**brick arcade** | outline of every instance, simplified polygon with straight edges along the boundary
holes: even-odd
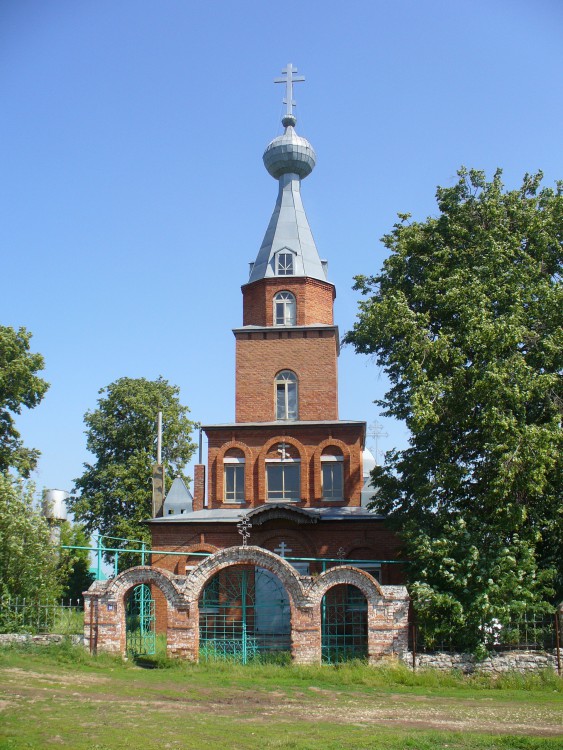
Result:
[[[367,611],[367,658],[371,664],[383,658],[403,653],[407,647],[408,600],[403,586],[382,586],[367,572],[345,565],[331,568],[317,577],[300,576],[291,565],[278,555],[254,546],[246,547],[238,546],[222,550],[208,557],[185,577],[155,567],[141,566],[129,569],[112,580],[96,582],[85,595],[85,640],[92,648],[94,639],[98,650],[115,653],[125,653],[126,644],[125,621],[125,607],[127,596],[134,587],[143,583],[152,585],[160,591],[166,603],[167,653],[173,657],[197,660],[199,651],[200,607],[205,586],[220,570],[238,566],[256,566],[269,571],[281,581],[288,594],[291,613],[291,652],[294,663],[307,664],[320,664],[322,647],[321,614],[323,598],[331,588],[339,586],[353,586],[362,592],[369,604]]]

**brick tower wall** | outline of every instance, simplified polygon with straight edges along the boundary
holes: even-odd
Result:
[[[268,331],[256,332],[236,331],[236,422],[264,422],[276,420],[274,381],[278,372],[287,369],[296,373],[298,380],[299,421],[338,420],[337,366],[337,332],[335,328],[304,330],[279,327],[274,327]]]
[[[273,298],[279,291],[289,291],[296,297],[296,324],[301,326],[318,324],[333,325],[333,304],[335,296],[335,289],[332,284],[307,277],[278,277],[259,280],[242,287],[243,299],[243,325],[268,326],[274,326],[273,313]]]

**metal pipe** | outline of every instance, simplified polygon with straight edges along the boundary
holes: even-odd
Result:
[[[99,580],[101,579],[102,559],[102,544],[101,540],[102,538],[99,534],[98,537],[97,560],[97,570],[96,579]]]
[[[241,585],[242,620],[242,656],[243,664],[247,664],[247,587],[247,570],[244,568],[242,572]]]
[[[558,609],[555,613],[555,623],[556,643],[556,647],[557,667],[558,675],[561,676],[561,671],[562,669],[561,664],[560,641],[560,624],[559,613]]]
[[[94,626],[94,638],[92,654],[97,655],[98,637],[98,631],[99,611],[98,607],[99,601],[97,597],[94,600],[95,613]]]
[[[379,560],[357,559],[343,560],[339,558],[294,557],[284,557],[285,561],[322,562],[324,570],[326,567],[325,562],[336,562],[349,565],[360,564],[405,564],[410,561],[402,560]],[[114,548],[109,548],[104,546],[98,547],[94,547],[75,545],[60,545],[61,548],[68,549],[79,549],[93,551],[104,550],[102,551],[122,553],[124,552],[139,553],[143,553],[143,548],[134,549]],[[173,552],[155,549],[144,549],[145,553],[153,554],[182,556],[187,554],[186,552],[178,551]],[[207,552],[194,552],[190,551],[188,555],[206,557],[212,554]],[[129,540],[132,541],[138,541],[143,544],[142,540]]]
[[[93,600],[91,597],[90,602],[90,607],[89,630],[89,649],[91,655],[93,652]]]
[[[162,460],[162,413],[160,410],[158,413],[157,440],[157,464],[161,466]]]

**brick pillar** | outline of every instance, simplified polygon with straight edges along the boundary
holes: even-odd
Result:
[[[195,511],[202,510],[204,506],[205,494],[205,465],[201,464],[194,465],[194,481],[193,504],[193,510]]]
[[[405,590],[404,599],[385,599],[373,606],[368,602],[368,659],[370,664],[374,664],[386,657],[400,657],[407,650],[408,642],[408,612],[409,600]]]
[[[312,608],[302,608],[296,607],[292,612],[291,632],[292,638],[292,659],[295,664],[321,664],[321,630],[320,613],[317,607],[316,614]]]
[[[189,605],[178,605],[170,609],[167,634],[167,655],[174,658],[183,658],[189,661],[197,661],[199,638],[199,627],[198,618],[190,615],[190,609]]]
[[[84,631],[85,645],[92,653],[103,652],[122,653],[124,649],[124,643],[125,635],[122,631],[120,620],[120,613],[116,601],[107,599],[102,592],[90,592],[84,592]]]

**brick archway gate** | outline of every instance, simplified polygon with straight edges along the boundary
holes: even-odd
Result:
[[[206,558],[186,576],[176,575],[162,569],[144,566],[129,569],[113,580],[95,582],[85,595],[85,639],[91,650],[125,653],[125,601],[129,591],[141,583],[156,586],[166,599],[167,616],[167,655],[197,661],[199,657],[200,621],[200,604],[204,590],[216,575],[227,569],[257,568],[268,572],[278,580],[286,593],[290,614],[290,643],[293,662],[317,664],[321,662],[322,599],[330,588],[343,584],[356,587],[365,597],[367,605],[367,650],[369,661],[374,662],[385,656],[398,655],[407,648],[408,614],[408,595],[404,586],[381,586],[368,574],[351,566],[343,566],[330,569],[314,579],[309,576],[300,576],[288,562],[273,552],[254,546],[238,546],[220,550]]]
[[[221,654],[246,662],[262,651],[291,650],[293,659],[302,662],[315,661],[307,655],[303,634],[303,621],[308,625],[312,615],[312,607],[308,595],[306,585],[309,579],[303,579],[287,561],[276,554],[255,546],[226,548],[207,558],[194,569],[187,582],[186,593],[189,597],[191,618],[199,623],[195,653],[199,655],[209,644]],[[225,628],[223,633],[205,629],[212,618],[207,619],[205,595],[211,583],[222,578],[228,585],[234,582],[235,596],[229,603],[230,612],[219,603],[216,614],[219,620],[219,628]],[[267,604],[262,610],[257,599],[261,583],[275,596],[286,597],[277,609]],[[240,590],[239,585],[245,578],[250,589],[246,593]],[[260,617],[271,621],[260,630]],[[241,606],[245,604],[250,608],[244,616],[241,612]],[[272,628],[271,619],[277,619],[277,625]]]
[[[191,640],[189,613],[182,587],[185,581],[185,577],[178,576],[164,570],[147,566],[138,566],[128,569],[113,579],[95,582],[84,595],[84,628],[85,642],[89,647],[91,652],[101,651],[125,654],[127,649],[127,602],[133,590],[142,585],[156,587],[164,597],[166,605],[167,641],[167,653],[172,656],[190,657],[185,644]]]

